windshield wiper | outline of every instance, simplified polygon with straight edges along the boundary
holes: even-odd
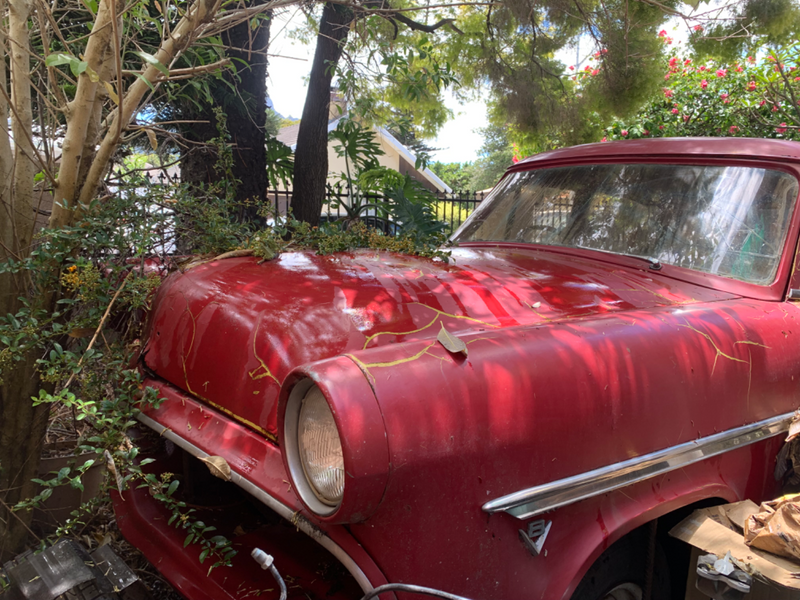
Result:
[[[655,258],[620,252],[584,246],[580,245],[576,245],[578,248],[595,251],[631,258],[642,260],[648,262],[650,265],[650,269],[658,271],[662,269],[662,265],[659,260]]]

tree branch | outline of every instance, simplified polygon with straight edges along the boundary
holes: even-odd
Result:
[[[413,20],[400,13],[393,14],[385,15],[391,20],[396,20],[405,25],[410,29],[427,33],[432,33],[442,27],[447,26],[462,35],[465,34],[454,25],[455,19],[449,18],[442,19],[433,25],[424,25]]]
[[[84,59],[88,66],[85,71],[78,76],[78,84],[74,99],[67,105],[67,129],[62,145],[62,159],[53,199],[53,206],[49,224],[51,228],[61,228],[69,225],[74,217],[74,211],[79,182],[78,175],[90,120],[94,112],[94,106],[97,101],[97,90],[101,71],[108,71],[105,64],[111,57],[113,31],[112,22],[116,11],[112,4],[118,0],[101,0],[91,35],[87,44]]]
[[[14,219],[13,223],[16,247],[28,247],[29,241],[22,232],[30,231],[30,222],[34,217],[27,208],[33,203],[33,186],[36,167],[33,158],[36,154],[33,138],[32,127],[33,122],[31,90],[28,19],[30,14],[30,3],[26,0],[9,0],[8,21],[9,25],[8,40],[10,53],[11,99],[9,103],[12,113],[12,133],[14,141],[13,182],[13,192],[9,198]]]
[[[109,129],[102,141],[80,193],[78,202],[82,206],[88,206],[94,196],[111,158],[119,143],[118,121],[127,126],[140,105],[141,100],[153,84],[157,82],[161,71],[151,64],[144,71],[141,77],[130,86],[113,115],[113,119]],[[170,36],[164,40],[154,58],[162,65],[169,65],[177,54],[190,45],[192,41],[202,34],[202,27],[212,21],[219,7],[220,0],[196,0],[172,32]]]

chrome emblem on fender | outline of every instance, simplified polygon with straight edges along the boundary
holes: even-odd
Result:
[[[528,524],[527,532],[520,528],[519,535],[523,544],[533,556],[538,556],[541,552],[546,539],[552,525],[552,521],[547,521],[540,519]]]

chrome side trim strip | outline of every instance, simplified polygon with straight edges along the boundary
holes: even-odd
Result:
[[[505,512],[519,519],[526,519],[589,498],[603,494],[698,462],[759,441],[773,437],[787,430],[794,413],[787,413],[775,417],[682,444],[573,476],[512,493],[485,503],[481,508],[488,513]]]
[[[328,536],[304,519],[293,519],[296,512],[268,494],[251,481],[232,471],[230,480],[302,531],[329,551],[351,574],[365,593],[372,591],[373,587],[364,573],[351,557],[337,544]],[[208,454],[196,446],[142,413],[138,413],[138,420],[195,457],[200,458],[208,458]]]

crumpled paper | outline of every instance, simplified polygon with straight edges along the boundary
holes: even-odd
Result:
[[[759,512],[748,517],[744,524],[744,540],[747,545],[781,556],[800,560],[800,494],[792,494],[761,504]]]

